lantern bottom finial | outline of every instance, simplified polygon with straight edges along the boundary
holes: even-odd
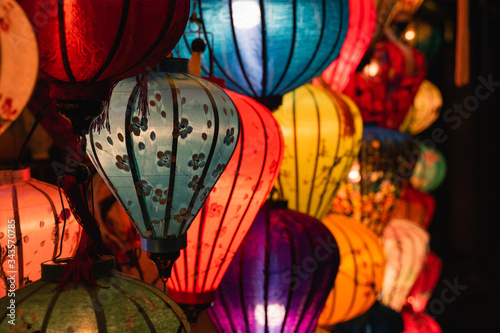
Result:
[[[173,251],[175,252],[153,253],[148,253],[149,259],[153,261],[157,267],[160,277],[165,283],[170,278],[173,265],[180,255],[180,251]]]

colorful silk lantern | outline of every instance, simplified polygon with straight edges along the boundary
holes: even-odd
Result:
[[[346,36],[349,20],[349,9],[348,0],[333,0],[329,1],[311,0],[288,1],[269,0],[265,1],[247,0],[221,1],[217,0],[198,0],[194,13],[195,17],[199,18],[200,32],[210,51],[202,53],[202,75],[212,75],[226,79],[227,88],[242,94],[257,98],[278,97],[304,84],[320,74],[338,55]],[[180,57],[190,57],[192,40],[198,38],[198,34],[187,33],[179,43],[177,51]],[[188,31],[193,28],[188,26]]]
[[[445,159],[441,152],[436,149],[421,143],[419,144],[420,150],[420,155],[416,164],[412,175],[410,179],[411,184],[416,188],[425,192],[431,192],[440,186],[446,176],[447,164]]]
[[[333,331],[335,333],[399,333],[403,332],[404,326],[403,320],[400,314],[390,308],[383,305],[376,301],[375,304],[364,314],[347,322],[338,324]]]
[[[333,286],[339,263],[339,255],[336,241],[325,226],[310,216],[287,209],[273,207],[267,202],[257,216],[228,269],[220,285],[216,301],[208,311],[211,318],[219,332],[313,332],[319,315],[330,290]]]
[[[39,332],[166,332],[174,333],[179,332],[191,332],[189,324],[179,306],[160,290],[143,282],[115,272],[113,257],[108,257],[103,260],[96,262],[95,271],[97,282],[102,288],[98,289],[80,287],[58,292],[56,286],[63,272],[65,264],[51,262],[42,264],[42,279],[16,291],[15,299],[7,296],[0,300],[2,310],[0,320],[0,331],[6,332],[13,327],[20,331]]]
[[[373,305],[382,289],[383,276],[385,267],[385,261],[384,250],[381,243],[376,234],[353,219],[334,214],[328,214],[322,221],[328,228],[338,243],[340,255],[340,264],[334,287],[330,293],[318,321],[318,326],[325,329],[331,329],[338,323],[350,320],[364,313]]]
[[[419,333],[423,332],[430,333],[441,333],[443,332],[441,328],[437,322],[429,315],[425,313],[413,313],[410,308],[405,308],[401,313],[404,324],[404,329],[403,333]]]
[[[412,135],[416,135],[426,129],[438,119],[443,102],[441,93],[437,87],[429,81],[424,80],[419,87],[412,105],[399,129],[403,132],[406,132]]]
[[[142,89],[140,82],[133,78],[120,81],[112,91],[109,108],[109,128],[99,130],[95,121],[88,136],[90,145],[87,151],[91,161],[124,208],[141,236],[141,246],[143,250],[152,253],[160,270],[160,275],[165,279],[170,276],[171,265],[179,255],[179,251],[186,246],[186,231],[205,201],[233,154],[239,137],[239,117],[236,108],[228,95],[219,87],[203,79],[187,74],[187,59],[169,59],[165,64],[168,73],[153,73],[148,80],[148,110],[143,110],[139,102]]]
[[[305,213],[318,219],[322,219],[327,213],[339,185],[345,177],[359,151],[362,134],[362,121],[356,105],[347,97],[338,93],[308,84],[286,94],[283,98],[283,103],[273,114],[279,123],[283,133],[285,145],[284,157],[280,173],[276,186],[282,199],[288,201],[289,208]]]
[[[403,196],[396,205],[392,214],[393,218],[405,219],[416,223],[426,229],[427,229],[434,215],[436,204],[435,200],[431,195],[416,189],[408,185]]]
[[[38,72],[38,50],[36,38],[29,21],[24,12],[15,0],[0,0],[0,7],[0,115],[0,135],[5,131],[24,109],[34,89]]]
[[[195,307],[208,307],[215,299],[215,292],[234,255],[270,191],[277,177],[283,154],[283,142],[279,126],[269,110],[251,98],[232,92],[226,91],[238,109],[242,124],[239,141],[235,151],[224,172],[208,197],[201,211],[192,223],[187,239],[187,247],[181,251],[181,258],[174,264],[172,276],[167,283],[168,294],[177,302]]]
[[[426,260],[429,248],[429,235],[425,229],[410,221],[399,219],[392,219],[385,228],[382,237],[382,241],[386,258],[386,266],[382,291],[382,303],[399,312],[400,312],[412,287]]]
[[[417,146],[409,135],[390,130],[370,127],[365,127],[363,134],[363,140],[358,159],[354,162],[345,182],[340,188],[332,203],[331,212],[351,217],[362,223],[379,235],[389,220],[394,207],[406,188],[414,166],[412,155],[418,152]]]
[[[21,170],[0,170],[0,257],[2,269],[2,283],[0,289],[0,297],[6,296],[8,290],[17,289],[40,278],[41,274],[40,264],[57,256],[66,257],[71,256],[75,251],[80,235],[80,226],[72,215],[65,197],[63,195],[64,210],[57,187],[31,178],[30,169]],[[7,280],[13,275],[13,279]]]
[[[354,73],[343,92],[352,99],[359,108],[364,122],[377,124],[381,128],[398,129],[409,110],[419,86],[427,74],[425,59],[419,52],[397,41],[384,41],[376,44],[370,62],[359,72]]]
[[[427,306],[428,302],[441,274],[442,262],[440,258],[433,252],[429,252],[429,253],[423,267],[418,276],[407,298],[405,305],[410,306],[415,313],[423,312]]]
[[[376,18],[377,14],[372,0],[349,0],[349,28],[343,45],[338,58],[329,65],[318,78],[313,80],[313,84],[318,85],[327,85],[334,91],[343,92],[348,82],[350,77],[354,72],[364,55],[372,38],[376,23]]]

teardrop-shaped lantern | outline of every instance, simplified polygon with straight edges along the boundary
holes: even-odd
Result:
[[[202,54],[202,75],[212,74],[225,79],[228,88],[244,95],[259,98],[280,96],[304,84],[320,74],[338,56],[346,36],[349,20],[349,9],[348,0],[332,0],[328,1],[314,0],[268,0],[264,1],[250,0],[198,0],[194,13],[195,17],[199,18],[201,35],[208,45],[208,50]],[[185,34],[178,45],[179,57],[189,57],[193,39],[198,38],[198,34]],[[189,25],[186,30],[192,30],[193,26]],[[211,65],[211,56],[213,56],[213,65]]]
[[[62,196],[64,207],[63,209],[59,192],[56,186],[36,180],[31,178],[30,169],[20,170],[0,170],[0,254],[3,276],[0,286],[0,297],[6,296],[8,290],[17,289],[41,277],[40,264],[51,259],[60,254],[61,258],[68,257],[74,254],[80,235],[80,226],[72,215],[65,197]]]
[[[358,159],[353,165],[347,176],[346,181],[341,187],[333,201],[331,209],[334,213],[351,217],[364,224],[379,235],[389,220],[392,212],[397,202],[406,188],[414,166],[412,161],[417,159],[413,156],[419,153],[413,138],[406,134],[391,130],[369,127],[365,127],[363,134],[363,140]]]
[[[288,201],[289,208],[305,213],[318,219],[322,219],[326,215],[340,183],[344,180],[359,150],[362,133],[362,122],[358,109],[350,99],[341,94],[308,84],[286,94],[283,98],[283,103],[273,114],[281,126],[285,144],[284,159],[276,186],[282,199]]]
[[[328,228],[338,243],[340,255],[340,264],[334,287],[331,291],[318,321],[318,326],[325,329],[331,329],[338,323],[347,321],[365,313],[373,305],[382,289],[383,276],[385,268],[385,258],[383,246],[376,234],[353,219],[334,214],[328,214],[322,221]]]
[[[413,285],[407,298],[405,305],[410,306],[415,313],[423,312],[426,308],[429,300],[437,283],[441,273],[442,263],[441,259],[433,252],[429,252],[429,253],[423,267]]]
[[[399,333],[403,332],[404,326],[403,320],[400,314],[390,308],[383,305],[377,301],[367,312],[360,316],[344,323],[339,323],[332,332],[337,333]]]
[[[427,229],[434,215],[436,204],[435,200],[431,195],[416,189],[408,185],[403,196],[396,205],[392,214],[392,218],[406,219],[414,222],[426,229]]]
[[[239,140],[231,160],[207,199],[201,211],[192,223],[187,239],[187,247],[181,251],[181,257],[175,263],[171,277],[167,283],[168,293],[176,302],[194,306],[207,306],[215,300],[215,292],[234,255],[270,191],[278,174],[283,154],[283,142],[279,126],[269,110],[251,98],[232,92],[226,91],[238,109],[242,124]]]
[[[339,263],[338,247],[334,238],[325,226],[310,216],[290,210],[274,207],[266,203],[259,212],[227,271],[220,285],[216,301],[208,311],[211,318],[219,332],[296,332],[301,333],[314,331],[318,317],[323,307],[329,291],[333,286]]]
[[[411,184],[416,188],[426,192],[432,192],[441,185],[446,175],[447,165],[446,160],[440,151],[424,144],[419,144],[420,150],[420,155],[416,164],[412,175],[410,179]]]
[[[186,246],[186,231],[203,205],[213,187],[231,158],[239,137],[239,117],[236,108],[227,94],[219,87],[203,79],[187,74],[187,59],[169,59],[164,65],[171,68],[167,73],[153,73],[148,80],[148,110],[141,110],[140,96],[143,92],[141,83],[134,78],[120,81],[112,91],[109,108],[109,129],[98,130],[95,121],[87,138],[90,144],[87,150],[92,162],[130,217],[141,237],[141,247],[155,256],[171,253],[173,257],[159,259],[164,267],[160,273],[163,278],[170,276],[169,270],[180,250]]]
[[[413,285],[426,260],[429,248],[429,235],[426,230],[411,221],[396,219],[392,219],[385,228],[382,237],[382,241],[386,258],[386,267],[382,291],[382,303],[399,312],[400,312]]]
[[[109,256],[95,264],[95,271],[96,281],[101,288],[95,289],[81,286],[63,291],[56,290],[56,286],[65,268],[65,264],[50,262],[42,264],[42,279],[16,291],[15,299],[7,296],[0,300],[1,309],[0,316],[0,331],[5,332],[14,327],[20,331],[39,332],[167,332],[171,333],[191,332],[189,324],[179,306],[160,290],[143,282],[115,272],[114,267],[114,259]]]
[[[430,81],[424,80],[419,87],[412,105],[399,129],[403,132],[406,132],[412,135],[416,135],[429,127],[438,119],[443,102],[441,93],[437,87],[432,83]]]
[[[35,86],[38,73],[38,50],[36,38],[30,23],[25,13],[16,1],[12,0],[2,0],[0,4],[0,106],[0,135],[5,131],[24,109],[29,100]]]
[[[318,85],[324,84],[330,87],[334,91],[343,92],[348,82],[350,77],[354,72],[362,59],[371,41],[376,24],[376,20],[377,14],[374,5],[373,0],[349,0],[349,28],[343,45],[338,58],[329,65],[318,78],[313,80],[313,84]]]

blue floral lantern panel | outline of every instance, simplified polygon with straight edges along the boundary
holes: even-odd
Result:
[[[112,92],[109,108],[109,128],[98,130],[95,121],[88,136],[89,145],[87,150],[91,160],[130,217],[146,244],[143,249],[149,251],[148,242],[159,240],[153,252],[167,252],[180,249],[159,249],[157,246],[171,246],[161,240],[183,236],[204,202],[233,154],[239,134],[239,118],[236,107],[226,93],[219,87],[207,81],[185,73],[158,73],[149,76],[147,97],[148,111],[144,112],[140,109],[141,84],[134,77],[119,82]]]
[[[197,17],[201,19],[201,36],[207,43],[213,54],[213,73],[210,73],[210,53],[207,49],[202,55],[202,75],[213,75],[226,79],[227,88],[252,97],[259,98],[280,96],[308,82],[320,74],[338,56],[345,39],[348,27],[349,15],[348,0],[232,0],[199,0],[195,9]],[[173,51],[181,57],[189,57],[191,52],[191,43],[199,34],[186,33]],[[193,25],[188,25],[187,30],[191,29]]]

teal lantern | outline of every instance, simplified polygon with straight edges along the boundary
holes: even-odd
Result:
[[[113,90],[109,106],[109,126],[100,129],[95,121],[87,137],[89,144],[87,151],[91,161],[129,216],[141,237],[141,248],[151,254],[151,258],[158,266],[164,282],[170,275],[170,270],[181,249],[186,246],[186,232],[231,158],[239,136],[239,116],[235,106],[227,94],[219,87],[203,79],[187,74],[187,59],[168,59],[163,65],[166,72],[153,73],[147,80],[131,78],[119,82]]]
[[[410,181],[413,187],[425,192],[431,192],[441,185],[445,177],[447,168],[447,164],[445,159],[441,152],[436,149],[421,143],[419,144],[420,150],[420,154],[411,177]]]

